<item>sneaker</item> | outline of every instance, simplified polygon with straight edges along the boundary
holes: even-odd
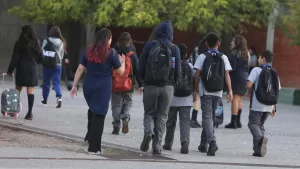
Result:
[[[201,124],[199,124],[197,120],[192,120],[190,124],[191,127],[194,128],[201,128],[202,127]]]
[[[181,152],[180,150],[181,154],[188,154],[189,150],[187,142],[183,142],[181,148]]]
[[[33,117],[32,113],[27,113],[25,117],[25,120],[32,120],[33,118]]]
[[[88,154],[93,155],[100,155],[102,153],[99,151],[97,152],[88,152]]]
[[[112,134],[115,135],[119,135],[120,129],[119,127],[113,127],[113,129]]]
[[[164,150],[168,150],[168,151],[172,150],[172,146],[165,144],[164,143],[163,148]]]
[[[43,99],[42,101],[41,99],[41,103],[46,106],[47,106],[47,100]]]
[[[129,131],[129,124],[128,126],[129,122],[129,120],[130,119],[126,118],[122,120],[122,124],[123,124],[122,128],[122,132],[123,134],[127,134]]]
[[[215,156],[215,153],[218,149],[216,142],[212,142],[211,144],[210,142],[210,145],[208,149],[207,156]]]
[[[62,99],[58,98],[57,100],[57,104],[56,108],[61,108],[62,104]]]
[[[141,151],[146,152],[149,150],[149,145],[152,139],[152,135],[144,135],[144,137],[140,147]]]
[[[152,154],[156,155],[160,155],[161,154],[161,150],[154,150],[153,149]]]
[[[201,143],[198,147],[198,150],[202,153],[207,153],[208,151],[208,145],[202,144]]]
[[[268,138],[266,137],[262,137],[260,140],[258,145],[260,149],[260,153],[261,157],[264,157],[265,156],[267,152],[267,148]]]
[[[252,156],[258,157],[262,157],[260,153],[253,153]]]

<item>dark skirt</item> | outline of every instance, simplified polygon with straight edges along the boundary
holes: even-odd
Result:
[[[16,85],[26,87],[33,87],[38,85],[38,72],[37,63],[32,62],[28,61],[21,61],[16,68],[16,75],[15,79]]]
[[[239,72],[233,71],[235,72],[231,72],[230,77],[231,77],[231,81],[233,94],[238,95],[245,95],[247,93],[247,89],[246,84],[247,86],[247,81],[249,74],[248,72],[244,71],[237,71]]]

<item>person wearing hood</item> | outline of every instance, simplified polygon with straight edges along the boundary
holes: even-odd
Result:
[[[157,40],[150,41],[146,43],[139,57],[139,74],[145,85],[143,92],[144,114],[144,137],[142,142],[140,148],[144,152],[148,151],[150,143],[153,137],[152,145],[153,154],[161,154],[162,146],[162,138],[164,134],[168,113],[173,96],[174,90],[174,85],[180,77],[181,67],[181,61],[179,49],[177,46],[172,43],[173,37],[173,29],[170,22],[167,21],[160,24],[156,29],[155,33]]]
[[[42,92],[43,98],[41,102],[42,104],[47,105],[47,100],[49,95],[50,89],[50,81],[52,80],[53,87],[56,93],[57,103],[56,108],[61,108],[62,102],[62,96],[60,84],[61,77],[62,71],[62,64],[63,60],[67,63],[69,62],[68,59],[65,54],[66,50],[66,41],[62,35],[60,28],[58,26],[54,26],[49,30],[48,37],[48,38],[43,41],[42,50],[43,48],[43,53],[45,53],[45,47],[48,43],[52,43],[56,54],[56,66],[53,68],[46,67],[44,64],[43,71],[43,85]]]

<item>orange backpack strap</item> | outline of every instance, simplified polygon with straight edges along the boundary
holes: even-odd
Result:
[[[132,68],[130,74],[133,74],[133,66],[131,57],[134,53],[135,52],[131,51],[130,52],[126,54],[127,58],[128,56],[131,62],[131,66]]]

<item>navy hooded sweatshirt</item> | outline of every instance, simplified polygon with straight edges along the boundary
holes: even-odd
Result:
[[[170,22],[167,21],[162,23],[156,28],[155,34],[158,41],[163,44],[168,44],[166,43],[172,42],[173,38],[173,30],[172,26]],[[145,82],[145,72],[146,66],[148,59],[149,54],[151,49],[155,46],[155,43],[152,41],[150,41],[146,43],[139,57],[139,73],[140,77],[145,83],[146,86],[147,84],[147,82]],[[175,57],[175,67],[174,80],[176,81],[179,79],[181,70],[181,59],[179,49],[176,45],[174,45],[171,50],[172,54],[172,57]]]

